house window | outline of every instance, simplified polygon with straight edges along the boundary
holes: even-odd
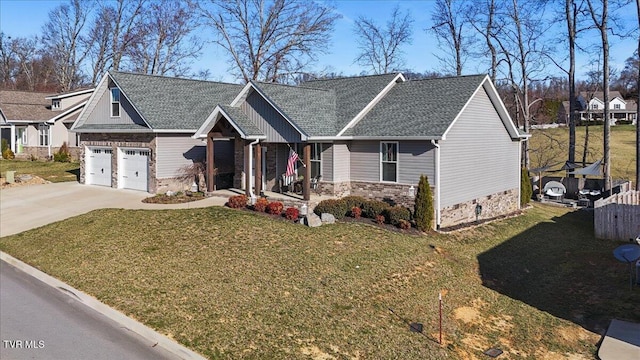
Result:
[[[120,117],[120,92],[118,88],[112,88],[111,91],[111,116],[114,117]]]
[[[398,174],[397,176],[398,168],[398,142],[381,142],[381,180],[389,182],[397,182]]]
[[[592,104],[592,110],[597,110],[598,108],[598,104]]]
[[[45,124],[40,124],[38,125],[39,139],[39,146],[48,146],[49,144],[49,126]]]
[[[60,109],[60,100],[52,100],[52,110]]]
[[[621,109],[621,105],[619,104],[614,104],[614,109],[618,110]]]
[[[310,143],[311,151],[311,177],[316,178],[321,175],[321,161],[322,143]]]

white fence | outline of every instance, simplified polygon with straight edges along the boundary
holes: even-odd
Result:
[[[640,191],[632,190],[616,194],[604,199],[597,200],[594,204],[594,228],[596,238],[627,241],[627,240],[636,238],[640,233]]]

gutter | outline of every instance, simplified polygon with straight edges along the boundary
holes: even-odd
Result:
[[[440,229],[441,220],[440,203],[440,187],[441,189],[440,182],[440,146],[436,140],[431,140],[431,144],[436,148],[435,157],[435,177],[436,199],[435,203],[436,207],[436,229]]]

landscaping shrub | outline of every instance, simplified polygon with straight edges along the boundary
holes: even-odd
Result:
[[[385,210],[391,206],[383,201],[373,200],[369,200],[364,203],[362,207],[364,216],[370,218],[375,219],[377,215],[384,215]]]
[[[383,224],[385,221],[385,216],[383,215],[376,215],[375,218],[376,223],[379,224]]]
[[[395,226],[399,226],[401,220],[409,222],[411,218],[410,212],[407,208],[400,206],[394,206],[392,207],[388,207],[384,212],[384,214],[389,223]]]
[[[285,214],[285,218],[289,220],[294,220],[298,219],[299,215],[299,211],[298,208],[294,207],[290,207],[286,209]]]
[[[282,212],[284,208],[283,204],[281,202],[275,201],[270,203],[269,203],[266,210],[267,210],[268,213],[274,215],[280,215]]]
[[[422,231],[426,231],[432,229],[432,225],[434,214],[433,197],[430,185],[427,176],[421,175],[417,191],[415,202],[415,209],[414,213],[416,225],[417,228]]]
[[[231,196],[228,201],[228,206],[235,209],[242,208],[246,207],[247,203],[247,199],[246,195],[238,195],[234,196]]]
[[[400,228],[404,230],[410,229],[411,225],[412,224],[408,221],[403,219],[400,219],[397,225]]]
[[[3,151],[2,152],[2,158],[10,160],[15,158],[15,155],[13,151],[9,148],[8,148]]]
[[[358,219],[360,218],[362,213],[362,209],[359,207],[355,206],[351,208],[350,215],[354,218]]]
[[[347,209],[351,209],[355,207],[357,207],[362,208],[363,204],[369,201],[365,198],[360,196],[347,196],[342,198],[342,200],[346,202]]]
[[[57,152],[55,153],[54,154],[53,158],[55,162],[70,162],[71,160],[71,155],[68,146],[66,142],[63,142],[63,143]]]
[[[261,212],[265,212],[269,203],[269,201],[265,198],[262,197],[258,199],[257,200],[253,207],[255,211]]]
[[[532,197],[533,193],[531,182],[527,168],[523,167],[521,173],[521,184],[520,205],[523,206],[527,205],[530,201]]]
[[[7,139],[2,139],[0,142],[0,150],[3,154],[5,150],[9,148],[9,145]]]
[[[329,199],[321,201],[315,208],[314,211],[319,216],[323,213],[328,213],[333,215],[337,219],[341,219],[345,217],[347,212],[349,208],[347,208],[346,202],[341,199]]]

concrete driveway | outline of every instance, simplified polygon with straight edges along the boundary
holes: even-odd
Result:
[[[102,208],[143,209],[171,209],[204,207],[225,205],[226,199],[219,197],[211,197],[198,201],[180,204],[145,204],[140,201],[152,195],[139,191],[127,190],[91,185],[85,185],[74,182],[66,182],[37,185],[33,185],[7,188],[0,190],[0,237],[15,234]]]

